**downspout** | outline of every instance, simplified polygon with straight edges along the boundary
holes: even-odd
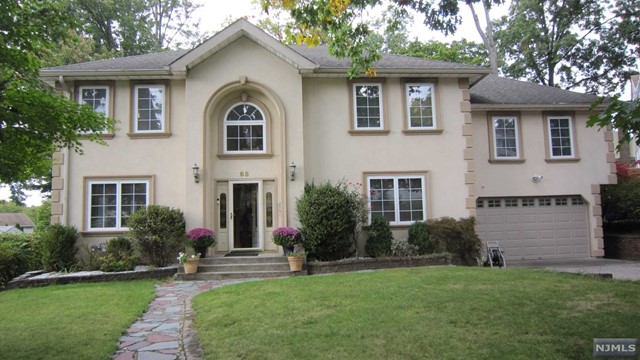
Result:
[[[68,225],[69,221],[69,178],[70,174],[69,165],[69,154],[70,152],[68,147],[66,146],[62,152],[63,156],[63,173],[64,173],[62,189],[62,194],[61,198],[63,199],[62,210],[63,213],[61,221],[62,225]],[[72,98],[72,91],[66,83],[62,75],[60,75],[58,80],[62,87],[64,96],[71,100]],[[84,223],[80,228],[84,228]]]

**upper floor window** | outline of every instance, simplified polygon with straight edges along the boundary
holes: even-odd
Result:
[[[493,152],[492,154],[494,159],[501,160],[520,159],[520,147],[518,123],[518,117],[514,116],[492,116],[491,120],[492,128]]]
[[[127,230],[127,221],[131,214],[139,209],[146,207],[149,203],[149,180],[141,180],[105,181],[97,180],[95,181],[89,181],[87,185],[87,202],[88,206],[87,225],[87,230]]]
[[[235,153],[266,153],[266,119],[264,114],[260,108],[251,103],[242,103],[233,106],[227,113],[224,119],[224,152],[232,154]]]
[[[101,113],[108,118],[110,116],[109,111],[109,86],[81,86],[78,88],[79,94],[79,103],[88,105],[93,108],[95,112]]]
[[[392,224],[409,224],[413,222],[426,220],[426,201],[425,176],[371,176],[367,178],[368,183],[370,214],[370,220],[377,216],[383,216]]]
[[[135,121],[134,130],[138,133],[165,132],[165,85],[136,85],[134,89],[134,107]]]
[[[567,116],[549,116],[547,119],[550,156],[552,159],[559,158],[575,158],[573,133],[571,117]]]
[[[406,83],[406,90],[408,125],[408,129],[436,129],[436,117],[434,91],[434,84],[430,83]]]
[[[358,83],[353,84],[354,112],[354,123],[353,128],[356,130],[383,130],[384,126],[382,92],[382,84],[367,84]]]

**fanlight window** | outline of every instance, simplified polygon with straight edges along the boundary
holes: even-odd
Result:
[[[225,153],[266,153],[266,120],[262,111],[256,106],[250,103],[242,103],[232,107],[225,116],[224,124],[225,140]]]

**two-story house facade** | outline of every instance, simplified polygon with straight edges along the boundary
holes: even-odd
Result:
[[[63,149],[54,154],[52,204],[52,222],[77,226],[86,244],[93,245],[126,232],[126,218],[138,208],[154,203],[182,209],[189,228],[205,226],[214,230],[219,240],[209,255],[247,250],[277,252],[269,234],[278,226],[298,226],[295,203],[303,192],[305,182],[340,181],[360,183],[369,200],[372,216],[381,215],[389,219],[397,237],[406,237],[406,229],[412,222],[445,216],[458,217],[477,216],[481,239],[501,241],[509,258],[583,257],[603,255],[599,185],[615,182],[611,133],[584,127],[592,96],[490,76],[485,68],[387,54],[375,65],[377,77],[349,79],[346,74],[349,62],[329,57],[326,47],[286,46],[243,19],[238,21],[191,51],[182,50],[43,69],[41,76],[67,96],[119,121],[117,132],[102,134],[107,146],[86,142],[83,156]]]

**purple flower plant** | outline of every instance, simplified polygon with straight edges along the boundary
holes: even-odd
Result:
[[[289,227],[280,227],[273,230],[272,234],[273,242],[277,245],[287,248],[293,247],[301,242],[301,233],[296,229]]]
[[[205,228],[194,228],[187,233],[186,245],[192,248],[204,258],[208,248],[214,245],[216,241],[214,232],[209,229]]]
[[[189,239],[194,240],[199,239],[203,237],[215,237],[214,233],[212,230],[205,228],[195,228],[186,233],[189,238]]]

